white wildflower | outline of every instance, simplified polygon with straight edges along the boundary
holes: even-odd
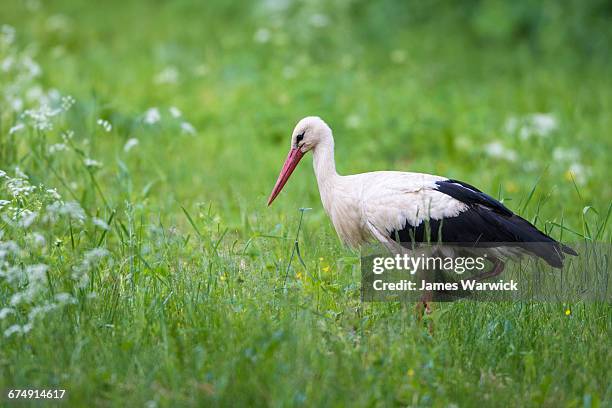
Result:
[[[533,114],[527,115],[522,118],[511,117],[506,121],[505,128],[506,132],[514,134],[518,132],[519,137],[523,140],[527,140],[532,136],[547,137],[558,128],[558,122],[554,115],[547,113],[537,113]]]
[[[267,14],[277,14],[287,10],[292,3],[291,0],[265,0],[259,3],[263,11]]]
[[[34,222],[38,215],[39,214],[28,209],[20,208],[11,208],[12,215],[2,214],[2,220],[8,224],[15,228],[26,229]]]
[[[29,177],[19,168],[21,167],[16,166],[15,169],[15,173],[16,177],[23,179],[29,179]]]
[[[42,71],[40,67],[29,55],[25,55],[20,61],[22,74],[31,79],[35,78],[41,75]],[[35,99],[29,99],[32,100],[37,100]]]
[[[576,162],[570,165],[566,173],[566,178],[574,180],[577,184],[582,185],[586,184],[590,171],[587,167],[580,163]]]
[[[6,200],[0,200],[0,210],[6,206],[6,205],[10,204],[10,201]]]
[[[96,160],[89,158],[85,158],[84,161],[85,166],[89,168],[100,168],[102,167],[102,163]]]
[[[153,400],[150,400],[145,403],[145,408],[157,408],[159,405],[157,401]]]
[[[181,122],[180,126],[182,133],[192,135],[196,133],[196,130],[192,124],[188,122],[184,121],[185,122]]]
[[[77,202],[70,202],[64,203],[60,201],[56,201],[46,207],[46,212],[45,219],[49,221],[56,221],[58,216],[67,216],[73,219],[80,221],[84,221],[86,217],[85,212]]]
[[[49,146],[48,149],[49,154],[54,154],[61,151],[65,151],[69,148],[68,147],[66,144],[62,143],[57,143]]]
[[[269,42],[271,38],[271,34],[269,30],[265,28],[260,28],[255,32],[254,37],[254,41],[255,41],[259,43],[265,43]]]
[[[46,26],[49,31],[66,32],[70,31],[70,22],[67,16],[60,14],[56,14],[49,17],[46,22]]]
[[[75,100],[72,96],[68,95],[61,98],[61,104],[62,110],[67,111],[74,105],[76,101]]]
[[[96,123],[103,128],[104,131],[109,132],[112,130],[112,125],[109,121],[102,119],[98,119]]]
[[[100,228],[104,230],[110,230],[110,227],[104,220],[94,217],[92,219],[93,224]]]
[[[110,253],[107,249],[99,247],[93,249],[86,252],[84,256],[84,260],[91,265],[94,265],[98,263],[101,259],[110,255]]]
[[[171,115],[173,118],[177,118],[181,117],[182,113],[177,107],[173,106],[172,105],[169,109],[169,111]]]
[[[46,281],[46,273],[48,269],[48,266],[44,264],[35,264],[33,265],[28,265],[25,270],[26,275],[31,283],[33,281],[39,282],[42,281]]]
[[[19,246],[13,241],[0,241],[0,260],[1,260],[5,259],[7,255],[15,255],[19,254],[20,250]]]
[[[12,44],[15,40],[16,32],[15,28],[9,25],[4,24],[0,28],[0,43],[2,43],[8,45]]]
[[[145,113],[144,117],[144,121],[145,123],[150,125],[158,123],[161,119],[161,116],[158,108],[154,107],[148,109]]]
[[[32,232],[32,233],[27,234],[26,239],[32,246],[41,248],[45,246],[46,245],[46,241],[45,237],[41,234],[37,232]]]
[[[46,131],[53,129],[52,118],[57,115],[62,111],[59,109],[51,109],[47,104],[43,104],[37,109],[29,109],[24,112],[23,116],[31,121],[34,128],[38,130]]]
[[[556,118],[551,114],[538,113],[531,115],[531,123],[534,131],[537,135],[542,136],[548,136],[552,132],[558,127]]]
[[[15,65],[16,59],[12,56],[10,55],[0,62],[0,69],[4,72],[9,72]]]
[[[173,65],[165,68],[161,71],[155,76],[154,81],[157,84],[174,84],[178,82],[179,77],[179,73],[177,69]]]
[[[62,140],[66,143],[74,137],[74,131],[70,130],[67,131],[62,133]]]
[[[0,320],[2,320],[4,319],[11,314],[14,314],[14,309],[6,307],[1,309],[0,310]]]
[[[20,112],[23,108],[23,106],[24,104],[22,99],[18,97],[13,97],[15,98],[9,98],[9,103],[11,107],[14,112]]]
[[[77,286],[82,288],[86,286],[89,282],[89,277],[88,273],[93,267],[97,266],[102,259],[110,255],[109,251],[104,248],[94,248],[84,254],[83,260],[80,265],[74,267],[73,269],[72,278],[77,281]]]
[[[16,176],[15,178],[7,177],[6,186],[11,195],[16,198],[20,198],[29,196],[36,188],[29,183],[28,178],[19,168],[15,168]]]
[[[123,149],[126,153],[130,151],[131,149],[135,147],[139,144],[139,140],[135,138],[131,138],[126,141],[126,142]]]
[[[48,90],[46,94],[46,101],[53,106],[61,106],[62,98],[61,94],[58,89],[53,88],[49,90]],[[62,109],[58,109],[59,112]]]
[[[484,146],[486,154],[491,157],[495,158],[504,159],[510,161],[516,161],[518,157],[517,153],[514,150],[504,147],[502,143],[498,141],[494,141]]]
[[[555,162],[564,161],[577,161],[580,157],[580,153],[578,149],[574,148],[570,148],[556,147],[553,151],[553,158]]]
[[[12,126],[9,130],[9,135],[16,133],[21,130],[24,129],[25,125],[22,123],[17,123],[16,125]]]
[[[28,314],[28,320],[31,322],[35,320],[39,315],[44,315],[53,310],[57,308],[58,306],[59,305],[47,302],[42,305],[33,307]]]
[[[60,304],[64,305],[65,304],[76,304],[77,300],[70,294],[69,293],[61,292],[62,293],[57,293],[55,296],[55,300]]]
[[[13,306],[31,301],[43,291],[47,289],[47,277],[46,273],[48,269],[48,266],[44,264],[37,264],[33,265],[29,265],[22,269],[20,275],[17,279],[13,278],[12,280],[27,282],[27,285],[23,291],[14,293],[11,297],[10,304]]]
[[[59,194],[55,188],[51,188],[53,189],[46,189],[46,191],[45,192],[52,198],[56,200],[60,200],[61,199],[61,195]]]
[[[24,209],[21,213],[21,217],[19,221],[19,226],[24,229],[28,228],[35,220],[37,218],[38,214],[37,212],[29,211],[31,210]]]
[[[4,331],[4,335],[5,337],[9,337],[15,334],[19,334],[23,333],[22,327],[20,325],[16,324],[12,325]]]

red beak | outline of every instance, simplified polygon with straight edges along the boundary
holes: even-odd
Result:
[[[268,200],[268,207],[278,195],[303,156],[304,154],[300,149],[296,148],[292,148],[289,153],[284,163],[275,185],[272,191]]]

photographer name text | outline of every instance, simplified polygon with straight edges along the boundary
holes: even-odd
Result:
[[[458,282],[433,282],[421,281],[420,285],[416,282],[407,280],[403,280],[396,282],[386,282],[382,280],[375,280],[373,283],[373,289],[377,291],[457,291],[460,289],[467,291],[518,291],[518,284],[513,280],[508,281],[500,280],[496,282],[481,282],[469,279]]]

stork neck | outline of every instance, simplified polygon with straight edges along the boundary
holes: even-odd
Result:
[[[334,146],[333,142],[326,142],[320,143],[313,149],[313,164],[316,178],[319,185],[326,184],[338,176],[335,165],[334,154]]]

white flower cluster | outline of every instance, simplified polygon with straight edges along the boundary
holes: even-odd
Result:
[[[106,132],[108,133],[109,132],[112,130],[112,125],[109,121],[102,119],[98,119],[96,123]]]
[[[71,108],[75,101],[71,96],[62,96],[56,89],[44,90],[37,81],[43,71],[28,50],[24,51],[18,48],[15,42],[15,30],[11,26],[3,25],[0,30],[0,112],[5,120],[17,117],[19,121],[10,126],[9,135],[15,134],[25,129],[27,124],[37,131],[50,131],[53,127],[53,122],[55,117]]]
[[[550,138],[559,128],[559,123],[555,115],[548,113],[534,113],[519,117],[510,117],[506,122],[504,128],[505,132],[511,135],[516,135],[519,142],[532,140],[532,138]],[[591,174],[590,168],[580,162],[580,151],[576,148],[567,148],[556,146],[552,152],[551,163],[553,168],[562,173],[567,181],[572,181],[579,185],[584,185]],[[485,153],[492,157],[512,161],[516,161],[518,156],[514,150],[504,147],[502,143],[497,140],[485,146]],[[528,171],[536,171],[541,168],[536,161],[528,161],[523,164],[524,169]]]
[[[31,185],[29,177],[17,167],[12,176],[0,169],[0,197],[7,197],[0,201],[0,217],[6,226],[0,233],[0,280],[6,300],[0,309],[0,333],[6,337],[28,334],[35,326],[37,321],[49,314],[66,306],[78,303],[76,295],[78,289],[85,289],[91,281],[91,272],[104,260],[111,261],[110,252],[104,248],[95,248],[84,252],[82,257],[75,257],[68,265],[73,264],[73,268],[54,265],[58,259],[51,256],[50,246],[60,244],[62,240],[49,235],[49,231],[58,230],[65,230],[67,225],[78,226],[90,221],[93,227],[107,230],[111,227],[101,219],[88,216],[78,202],[64,202],[61,196],[55,189]],[[56,282],[63,280],[64,284],[57,287],[73,287],[65,292],[54,292],[49,289],[49,274],[55,274]]]
[[[34,173],[29,174],[18,167],[0,170],[0,233],[0,322],[0,336],[25,335],[37,327],[37,321],[66,307],[96,297],[91,277],[97,269],[112,264],[112,257],[109,251],[101,246],[100,236],[111,229],[110,221],[88,215],[79,202],[66,200],[54,189],[35,182]],[[16,46],[15,30],[8,26],[0,26],[0,122],[6,125],[10,143],[24,143],[29,149],[34,140],[31,136],[44,132],[49,144],[44,146],[44,153],[53,162],[51,155],[70,150],[80,153],[74,157],[82,157],[84,166],[90,171],[102,166],[100,162],[89,157],[84,149],[78,150],[71,130],[60,133],[53,130],[60,127],[58,119],[76,103],[73,97],[61,95],[56,89],[46,90],[38,83],[42,70],[34,60],[30,51],[23,51]],[[112,132],[113,126],[108,120],[99,119],[96,124],[105,132]],[[169,114],[176,119],[182,115],[178,109],[172,109]],[[67,188],[77,189],[75,180],[66,180]],[[60,18],[51,22],[56,28],[66,24]],[[65,242],[69,242],[72,250],[68,251]],[[82,238],[91,235],[92,241]],[[87,139],[82,143],[87,147]]]
[[[17,167],[15,170],[15,177],[9,177],[5,171],[0,171],[0,179],[4,179],[6,187],[8,191],[12,197],[18,199],[23,198],[27,198],[31,193],[35,191],[36,187],[30,184],[28,176],[24,173]]]
[[[183,134],[189,135],[193,135],[197,133],[195,127],[189,122],[183,119],[183,115],[181,111],[176,106],[171,106],[168,110],[171,119],[174,123],[178,122],[179,128]],[[157,107],[152,107],[146,110],[143,116],[142,121],[148,125],[156,125],[162,121],[162,114],[161,110]]]
[[[159,84],[176,84],[179,79],[179,73],[176,67],[172,66],[168,66],[161,71],[156,75],[154,79],[154,83]]]
[[[533,136],[542,137],[547,137],[558,129],[558,122],[555,116],[549,113],[535,113],[521,117],[511,117],[506,122],[505,128],[508,133],[513,134],[517,133],[522,140],[527,140]]]
[[[494,141],[484,146],[485,153],[489,156],[493,158],[506,160],[512,162],[516,161],[519,155],[512,149],[508,148],[503,145],[501,141]]]
[[[570,148],[556,147],[553,151],[552,157],[553,159],[553,165],[563,171],[566,179],[574,182],[578,185],[582,185],[586,184],[591,173],[590,168],[582,164],[580,152],[577,148]]]
[[[73,268],[72,277],[75,281],[78,288],[83,289],[90,283],[90,276],[89,272],[99,264],[103,258],[107,257],[111,254],[105,248],[95,248],[85,253],[82,262]]]

